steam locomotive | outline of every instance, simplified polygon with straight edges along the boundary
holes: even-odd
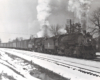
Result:
[[[84,35],[81,33],[73,33],[75,34],[71,33],[73,34],[66,34],[53,37],[49,38],[38,38],[34,40],[33,50],[37,52],[40,52],[52,54],[56,54],[68,56],[72,57],[83,58],[88,59],[92,59],[96,57],[96,47],[95,42],[91,36],[91,35],[88,34]]]
[[[73,33],[69,34],[65,34],[52,37],[48,38],[43,38],[45,37],[40,38],[36,38],[24,40],[18,41],[14,41],[7,43],[2,43],[1,42],[0,47],[7,48],[23,49],[26,50],[34,50],[36,52],[40,52],[50,54],[65,55],[65,56],[74,57],[88,59],[92,59],[96,57],[96,47],[95,42],[91,35],[87,33],[88,34],[83,35],[85,34],[79,33]]]

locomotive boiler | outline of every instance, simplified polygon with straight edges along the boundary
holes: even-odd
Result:
[[[74,33],[70,34],[67,34],[61,35],[54,37],[46,39],[45,40],[44,42],[46,42],[42,45],[44,45],[44,50],[46,53],[55,54],[64,55],[72,57],[76,57],[80,58],[91,59],[96,57],[96,53],[95,55],[96,52],[94,43],[93,45],[93,40],[91,36],[91,35],[88,34],[84,35],[81,33]]]

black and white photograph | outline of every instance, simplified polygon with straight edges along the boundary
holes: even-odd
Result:
[[[100,80],[100,0],[0,0],[0,80]]]

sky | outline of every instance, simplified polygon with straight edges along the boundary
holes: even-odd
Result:
[[[34,35],[35,34],[39,31],[40,31],[40,25],[41,25],[39,21],[38,20],[37,15],[38,13],[37,8],[38,4],[38,0],[0,0],[0,37],[2,41],[3,42],[7,42],[7,41],[15,39],[17,37],[23,37],[25,39],[30,37],[30,35]],[[67,9],[66,12],[64,7],[65,3],[65,2],[62,2],[63,5],[61,5],[61,9],[60,6],[58,11],[55,6],[55,5],[58,6],[56,5],[58,4],[53,4],[54,3],[59,0],[50,0],[49,1],[55,1],[53,2],[52,3],[52,7],[53,6],[54,6],[53,11],[53,15],[51,16],[50,14],[49,22],[53,24],[54,25],[56,25],[58,23],[63,23],[65,26],[66,20],[66,19],[72,17],[73,15],[70,11],[69,13]],[[100,0],[93,0],[92,4],[91,5],[90,10],[91,12],[97,8],[98,7],[100,7]],[[62,0],[64,1],[66,1],[66,5],[67,5],[68,1],[69,0]],[[60,0],[58,1],[61,1],[61,0]]]

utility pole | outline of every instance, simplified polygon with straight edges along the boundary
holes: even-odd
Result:
[[[71,26],[72,22],[71,24],[71,18],[70,20],[70,33],[72,33],[71,28],[72,30],[72,24]]]

